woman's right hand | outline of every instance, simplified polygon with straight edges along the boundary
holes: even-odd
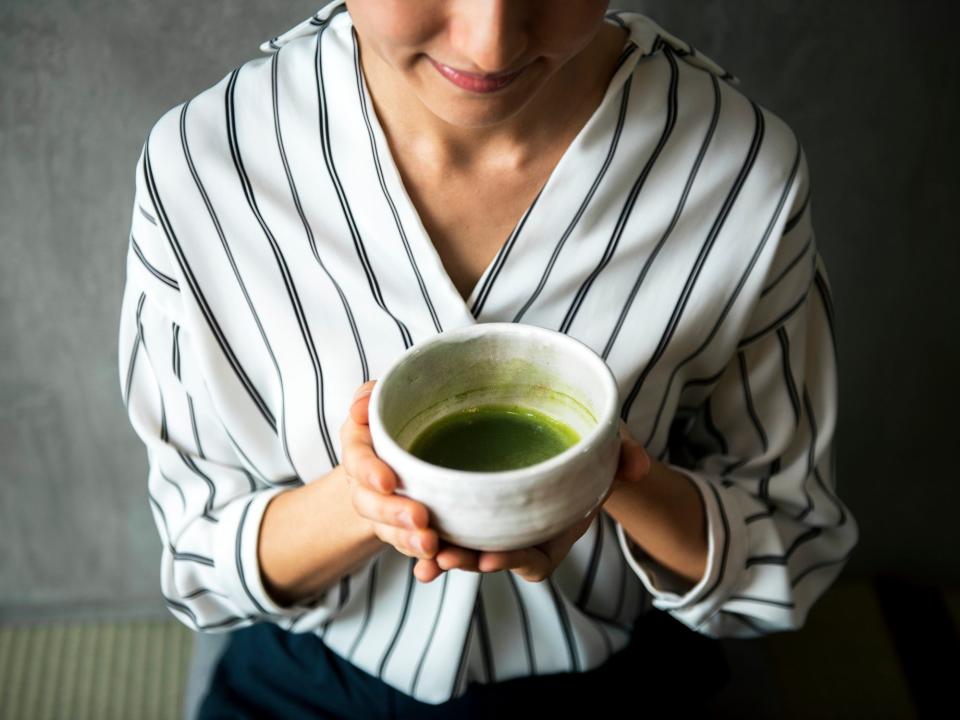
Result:
[[[411,557],[430,559],[435,556],[439,547],[439,538],[435,530],[429,528],[430,514],[426,506],[410,498],[395,493],[398,476],[374,451],[368,421],[368,410],[370,395],[377,380],[372,380],[362,384],[357,390],[347,417],[340,431],[342,465],[351,488],[352,501],[355,511],[370,522],[376,535],[384,542],[394,546],[400,552]]]

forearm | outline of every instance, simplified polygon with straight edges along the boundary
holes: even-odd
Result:
[[[278,604],[287,606],[315,595],[334,584],[339,578],[384,548],[385,544],[375,534],[371,523],[355,511],[351,499],[350,488],[344,476],[341,465],[315,482],[278,494],[265,509],[257,548],[263,585]]]
[[[706,515],[699,491],[686,476],[651,458],[650,472],[639,481],[619,481],[604,505],[604,509],[621,525],[628,536],[657,562],[689,582],[691,588],[705,573],[707,554]]]

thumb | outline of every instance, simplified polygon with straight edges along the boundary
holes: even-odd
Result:
[[[371,394],[374,386],[377,381],[378,380],[374,379],[366,382],[360,385],[355,392],[353,399],[354,402],[367,395]]]
[[[629,459],[626,475],[628,479],[636,480],[645,476],[651,469],[651,460],[648,453],[641,443],[635,440],[629,431],[624,421],[621,418],[620,425],[622,442]]]

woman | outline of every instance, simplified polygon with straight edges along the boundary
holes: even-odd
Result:
[[[200,712],[203,716],[475,717],[522,708],[567,710],[623,701],[675,711],[699,703],[726,683],[726,665],[716,639],[795,630],[843,566],[859,535],[855,521],[835,492],[836,361],[829,286],[813,237],[806,156],[788,125],[738,92],[735,78],[641,14],[608,12],[603,0],[564,3],[451,0],[337,0],[263,47],[272,56],[248,62],[157,121],[140,154],[120,335],[121,381],[132,424],[149,449],[149,498],[163,543],[161,587],[172,613],[195,630],[233,633]],[[426,507],[394,492],[397,478],[372,450],[367,422],[368,394],[383,368],[415,342],[455,326],[488,321],[525,322],[569,333],[600,353],[621,384],[623,448],[615,482],[601,509],[542,546],[508,553],[480,553],[439,542]]]

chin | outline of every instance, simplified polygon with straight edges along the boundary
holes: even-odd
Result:
[[[434,97],[425,103],[434,114],[451,125],[470,128],[482,128],[496,125],[514,116],[525,107],[533,95],[529,93],[516,93],[508,95],[489,96],[479,95],[473,96],[464,94],[444,93],[445,97],[438,98]]]

